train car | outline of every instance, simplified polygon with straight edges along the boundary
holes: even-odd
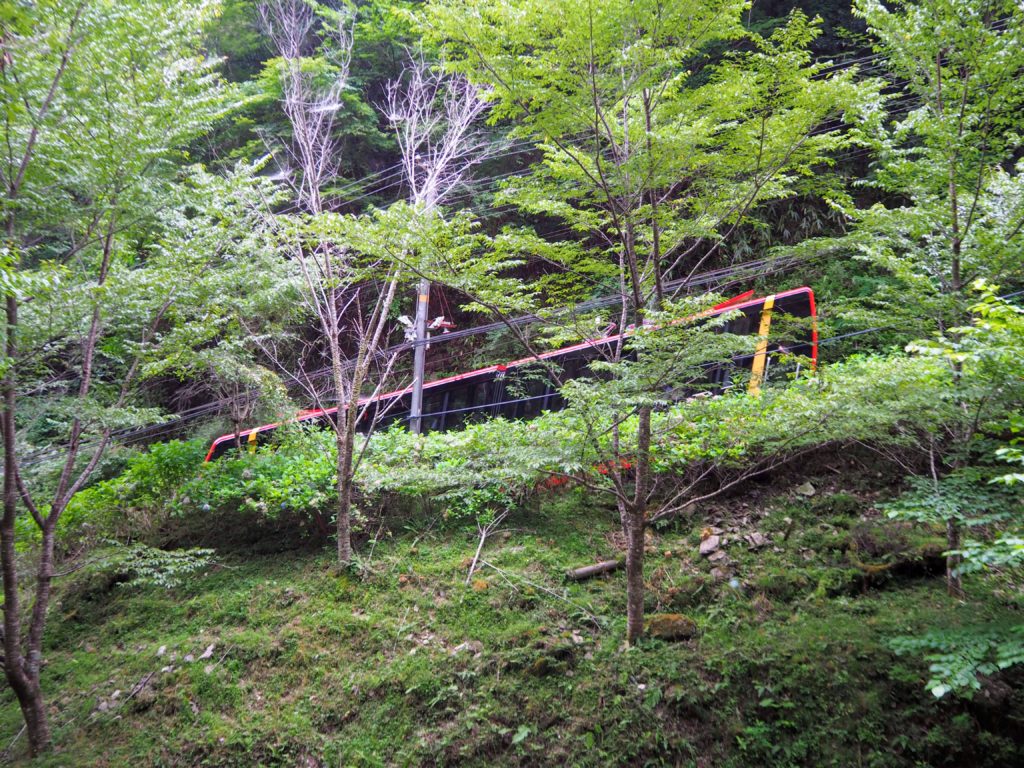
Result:
[[[503,364],[494,365],[423,384],[422,431],[440,431],[456,429],[469,422],[499,416],[512,419],[528,419],[565,406],[557,384],[543,372],[550,367],[556,368],[563,381],[587,375],[589,363],[601,356],[602,352],[633,332],[628,330],[623,333],[610,335]],[[711,375],[721,388],[726,386],[737,371],[746,371],[749,392],[758,392],[772,369],[773,361],[784,355],[817,362],[818,343],[814,294],[810,288],[802,287],[761,298],[753,298],[752,290],[713,307],[705,316],[712,317],[727,312],[737,313],[723,328],[736,335],[756,335],[760,338],[754,353],[721,364]],[[386,428],[395,422],[409,423],[412,387],[365,399],[359,429]],[[796,342],[785,346],[771,341],[772,318],[781,314],[804,320]],[[244,445],[253,446],[268,443],[280,422],[241,431],[237,437]],[[236,434],[232,433],[214,439],[205,461],[215,460],[236,448]],[[337,408],[303,411],[290,421],[327,425]]]

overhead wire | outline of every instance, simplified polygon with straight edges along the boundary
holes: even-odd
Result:
[[[128,428],[112,433],[111,438],[123,443],[152,438],[176,430],[181,424],[221,410],[233,398],[222,398],[178,413],[169,421],[137,428]],[[393,345],[382,353],[387,356],[414,348],[417,344],[440,344],[474,335],[486,334],[518,325],[552,320],[530,314],[501,321],[439,335],[427,340]],[[367,190],[367,180],[388,181],[385,185],[373,187],[359,195],[345,200],[347,205],[365,200],[401,185],[404,180],[404,169],[402,163],[398,163],[331,191],[336,196],[354,190]],[[700,275],[688,281],[684,279],[671,282],[675,288],[685,284],[690,288],[713,284],[714,280],[738,275],[742,270],[766,265],[770,260],[763,259]],[[860,72],[865,73],[883,68],[889,59],[881,54],[871,54],[828,67],[815,74],[815,79],[854,67],[865,61],[874,62],[870,67],[860,67]],[[487,161],[539,151],[532,139],[523,139],[512,142],[497,142],[491,147],[501,147],[505,150],[488,153]],[[463,198],[471,196],[475,186],[479,192],[490,190],[503,180],[528,173],[530,169],[511,171],[464,184]],[[582,302],[568,311],[574,314],[591,311],[612,305],[620,299],[617,295]],[[850,159],[872,153],[869,147],[847,153],[838,153],[833,159]],[[905,106],[916,98],[912,93],[889,100],[888,106]],[[878,331],[879,327],[821,340],[820,344]],[[545,233],[550,236],[567,233],[573,230],[571,226]],[[47,456],[32,455],[33,463],[46,460]],[[515,210],[513,205],[505,205],[491,211],[499,210],[503,207],[508,211]],[[1024,291],[1018,291],[1005,298],[1021,295]],[[812,134],[822,133],[833,129],[824,129]],[[315,376],[322,372],[316,371],[309,376]],[[776,272],[779,262],[775,260]],[[999,28],[998,22],[992,27]]]

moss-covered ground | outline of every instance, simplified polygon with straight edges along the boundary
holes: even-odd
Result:
[[[686,614],[698,627],[693,638],[668,642],[650,638],[634,649],[622,648],[624,589],[621,572],[577,584],[564,581],[564,569],[615,556],[615,515],[577,491],[549,497],[487,541],[480,570],[464,585],[476,533],[426,514],[387,521],[374,542],[365,541],[356,572],[338,572],[328,550],[254,556],[224,551],[213,569],[176,590],[117,586],[94,578],[67,576],[51,616],[44,681],[54,721],[56,750],[33,765],[130,766],[374,765],[987,766],[1024,765],[1024,688],[1020,675],[989,681],[975,698],[936,701],[925,689],[926,663],[891,651],[889,637],[1006,616],[1017,608],[976,580],[967,603],[947,599],[934,567],[940,541],[877,518],[867,494],[850,493],[828,480],[809,498],[790,488],[762,485],[652,535],[648,550],[649,611]],[[0,733],[10,742],[21,726],[10,691],[0,698]],[[702,537],[724,539],[714,563],[697,553]],[[22,761],[24,738],[12,747],[7,758]]]

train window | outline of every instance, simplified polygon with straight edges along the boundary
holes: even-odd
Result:
[[[382,430],[386,429],[396,421],[407,427],[410,408],[410,395],[405,395],[401,397],[393,397],[379,403],[374,415],[375,421],[375,429]]]
[[[450,430],[462,426],[466,418],[470,391],[470,385],[460,382],[447,388],[447,400],[442,428]]]
[[[447,409],[448,393],[445,387],[424,391],[422,432],[438,431],[444,428],[445,413]]]

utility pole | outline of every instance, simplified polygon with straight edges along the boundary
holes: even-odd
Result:
[[[418,286],[416,309],[414,323],[415,336],[413,382],[410,412],[410,430],[415,434],[420,434],[422,427],[422,411],[427,333],[427,318],[429,306],[430,282],[425,279],[421,279]]]

